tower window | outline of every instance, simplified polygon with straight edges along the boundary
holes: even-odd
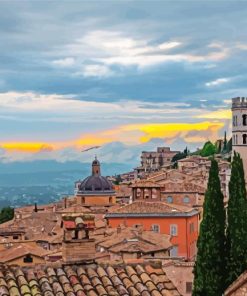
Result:
[[[243,134],[243,144],[247,144],[247,134]]]
[[[245,114],[242,116],[243,120],[243,125],[246,126],[247,124],[247,115]]]

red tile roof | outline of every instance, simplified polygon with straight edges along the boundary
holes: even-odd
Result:
[[[4,268],[0,269],[0,295],[33,295],[38,296],[42,295],[49,296],[61,296],[65,295],[70,296],[107,296],[111,295],[122,296],[179,296],[179,293],[160,266],[141,265],[136,265],[102,266],[97,265],[91,266],[70,266],[55,268],[49,267],[44,270],[35,268],[36,269],[8,268]]]

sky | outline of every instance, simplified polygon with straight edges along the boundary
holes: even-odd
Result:
[[[62,1],[31,1],[0,1],[0,162],[18,161],[31,161],[37,159],[53,159],[59,161],[77,160],[85,162],[97,153],[104,162],[135,162],[141,150],[153,149],[157,146],[168,145],[175,149],[182,149],[188,146],[192,151],[208,140],[214,141],[223,136],[224,130],[231,136],[231,98],[246,95],[247,49],[247,2],[242,1]],[[80,152],[94,146],[101,147],[85,153]]]

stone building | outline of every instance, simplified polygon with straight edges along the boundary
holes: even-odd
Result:
[[[247,98],[243,97],[242,98],[238,97],[232,99],[232,145],[233,149],[231,150],[238,152],[243,160],[245,174],[246,184],[247,182]]]
[[[141,166],[136,168],[135,172],[136,170],[138,175],[160,170],[161,169],[171,165],[172,161],[172,158],[180,151],[172,151],[171,152],[170,147],[159,147],[158,146],[157,151],[143,151],[141,155]]]
[[[87,177],[83,181],[79,181],[75,183],[76,189],[77,204],[80,205],[88,205],[86,206],[98,205],[102,206],[107,205],[116,204],[116,194],[114,190],[111,182],[105,177],[101,175],[101,166],[99,162],[96,157],[92,164],[92,175]]]

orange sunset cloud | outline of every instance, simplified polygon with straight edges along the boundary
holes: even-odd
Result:
[[[73,147],[80,149],[83,147],[87,147],[97,145],[103,145],[111,142],[118,141],[131,145],[147,142],[154,138],[159,138],[166,139],[167,143],[171,143],[178,137],[182,137],[188,142],[203,142],[206,138],[213,140],[217,139],[219,130],[224,126],[224,122],[215,122],[203,121],[205,122],[193,123],[164,123],[142,124],[133,124],[125,125],[96,133],[86,134],[79,138],[69,142],[53,143],[20,142],[0,143],[0,147],[9,152],[24,152],[29,153],[48,152],[61,149],[68,147]]]

